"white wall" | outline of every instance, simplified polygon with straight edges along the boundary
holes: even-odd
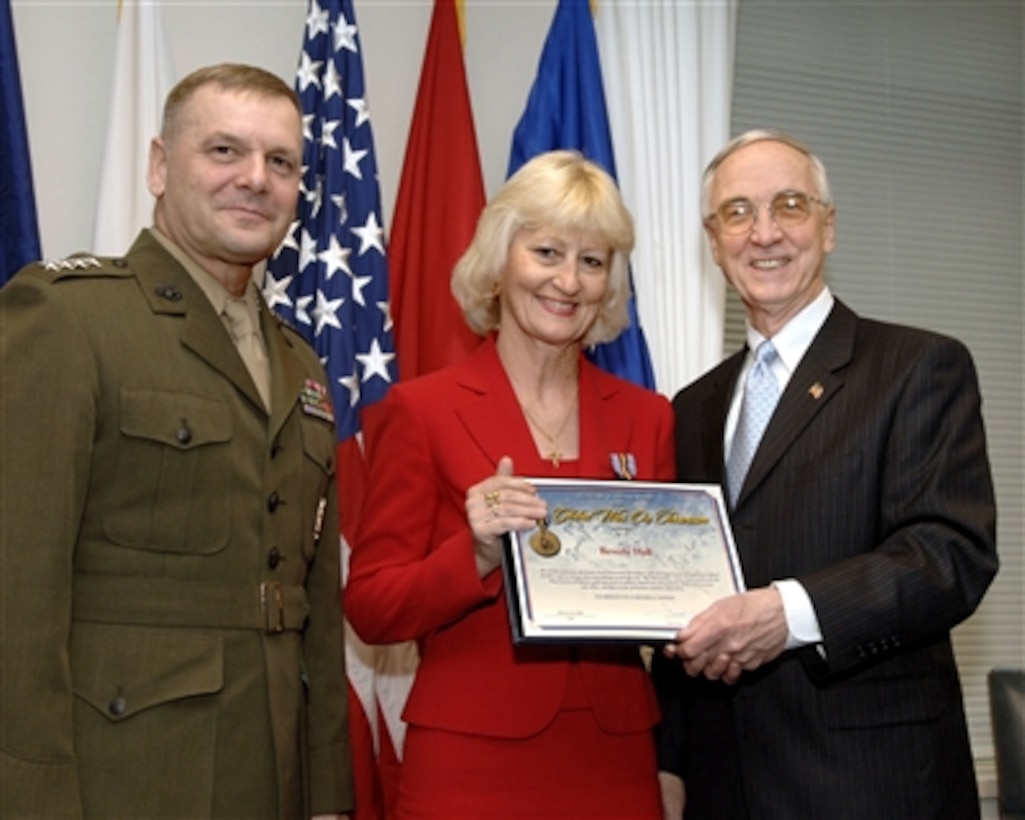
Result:
[[[118,0],[12,0],[13,12],[44,258],[54,258],[91,248],[96,195],[110,102]],[[466,0],[467,41],[465,55],[486,187],[491,195],[504,179],[513,127],[521,115],[555,6],[555,0]],[[308,0],[152,0],[160,3],[166,38],[178,78],[201,65],[225,61],[247,62],[262,66],[292,83],[301,45]],[[365,74],[381,179],[384,220],[390,225],[432,9],[432,0],[353,0],[363,48]]]

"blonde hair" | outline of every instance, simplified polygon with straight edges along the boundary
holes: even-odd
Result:
[[[611,250],[608,285],[598,316],[581,341],[587,346],[612,340],[629,325],[628,303],[629,291],[628,261],[635,242],[633,221],[611,176],[598,165],[574,151],[558,150],[537,155],[510,177],[481,213],[472,242],[454,268],[451,284],[452,290],[468,324],[476,333],[483,335],[499,327],[500,309],[497,286],[507,262],[509,248],[515,235],[522,229],[543,226],[559,232],[591,234],[600,238]]]

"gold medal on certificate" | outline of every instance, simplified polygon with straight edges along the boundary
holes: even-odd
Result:
[[[559,538],[548,529],[548,524],[547,520],[540,520],[538,523],[538,531],[533,534],[530,538],[530,544],[533,550],[538,554],[544,557],[553,557],[561,550],[561,542]]]

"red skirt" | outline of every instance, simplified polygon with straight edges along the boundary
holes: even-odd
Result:
[[[662,819],[654,742],[651,731],[617,735],[607,733],[598,725],[590,708],[581,704],[582,681],[573,673],[564,704],[553,723],[537,735],[521,739],[504,739],[445,731],[410,725],[407,730],[397,809],[397,819],[444,818],[448,820],[507,820],[594,818],[615,818],[619,820],[658,820]]]

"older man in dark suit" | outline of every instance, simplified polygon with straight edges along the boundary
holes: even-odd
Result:
[[[152,141],[148,183],[157,200],[154,223],[122,258],[79,257],[27,267],[0,290],[0,711],[0,817],[302,818],[352,809],[340,600],[334,429],[323,369],[309,344],[269,314],[252,279],[254,267],[276,249],[295,214],[302,158],[301,116],[297,98],[282,80],[253,66],[224,65],[197,70],[168,95],[162,134]]]
[[[835,241],[835,211],[824,166],[806,147],[783,133],[760,131],[739,136],[715,157],[705,175],[704,210],[714,258],[746,305],[749,345],[676,396],[678,479],[689,482],[723,482],[731,501],[731,519],[749,591],[714,604],[696,617],[654,661],[664,716],[659,738],[666,817],[706,818],[869,819],[977,818],[979,806],[959,681],[949,631],[974,611],[997,571],[994,501],[975,368],[963,344],[929,332],[862,319],[830,293],[822,272]]]

